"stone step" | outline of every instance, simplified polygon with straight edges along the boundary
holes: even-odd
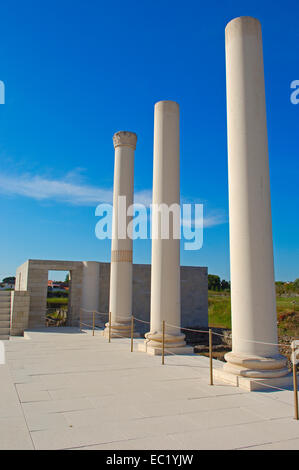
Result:
[[[10,308],[10,302],[5,300],[6,301],[0,300],[0,308]]]
[[[8,340],[10,338],[9,334],[6,335],[0,334],[0,340]]]
[[[9,318],[8,320],[3,320],[1,316],[0,319],[0,329],[3,328],[8,328],[9,330],[10,326],[10,322]]]

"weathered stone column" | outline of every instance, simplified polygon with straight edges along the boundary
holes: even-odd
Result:
[[[172,219],[166,211],[163,215],[158,209],[163,203],[170,209],[173,204],[177,205],[179,210],[180,200],[180,139],[179,116],[179,105],[172,101],[161,101],[155,104],[154,135],[153,197],[152,218],[152,254],[151,277],[151,299],[150,332],[146,333],[146,340],[144,344],[140,345],[140,349],[152,354],[161,354],[162,326],[163,320],[172,325],[176,325],[180,327],[181,321],[180,284],[180,240],[174,237]],[[186,348],[184,338],[179,329],[166,325],[166,347],[171,348],[177,353],[190,352],[190,348]],[[169,236],[166,240],[162,238],[162,231],[164,214],[169,220]]]
[[[238,380],[235,376],[264,379],[281,377],[287,374],[286,361],[278,352],[276,304],[274,273],[269,174],[267,133],[262,42],[261,26],[259,20],[249,17],[241,17],[233,20],[227,25],[225,33],[226,44],[227,111],[228,133],[229,210],[230,229],[231,300],[232,308],[232,351],[225,356],[227,363],[223,366],[227,376],[219,370],[219,377],[229,379],[229,374],[234,375],[240,386],[251,389],[258,388],[256,382],[248,380]]]
[[[110,281],[110,304],[109,309],[111,313],[111,329],[112,337],[117,337],[130,336],[130,326],[132,311],[132,240],[127,233],[127,221],[128,223],[127,211],[128,207],[133,204],[134,174],[134,152],[136,148],[137,136],[135,133],[124,131],[114,133],[113,140],[115,151],[114,183],[113,202],[113,214],[111,256]],[[108,322],[104,334],[108,336]]]

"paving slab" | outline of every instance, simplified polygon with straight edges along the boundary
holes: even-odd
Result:
[[[271,443],[266,444],[257,446],[253,446],[248,448],[243,449],[246,450],[299,450],[299,438],[297,439],[290,439],[288,440]]]
[[[74,328],[51,328],[28,332],[25,338],[15,338],[5,342],[7,363],[0,368],[0,448],[15,449],[154,449],[296,449],[299,445],[299,422],[293,419],[293,391],[251,392],[215,381],[215,386],[209,386],[209,358],[197,355],[183,356],[167,356],[163,367],[160,358],[137,351],[139,339],[134,341],[135,352],[130,353],[130,339],[115,339],[110,343],[100,334],[83,333]],[[212,361],[215,368],[223,367],[219,361]]]

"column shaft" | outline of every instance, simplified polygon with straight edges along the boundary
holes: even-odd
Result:
[[[134,174],[134,152],[136,147],[137,137],[135,133],[127,132],[117,132],[113,138],[115,153],[114,181],[113,202],[112,242],[111,247],[110,288],[109,310],[111,311],[112,336],[117,337],[126,336],[130,336],[130,324],[132,312],[132,240],[127,233],[127,226],[128,222],[127,211],[128,207],[133,204]],[[106,324],[105,337],[108,332]]]
[[[259,21],[249,16],[233,19],[226,27],[226,57],[228,148],[229,194],[231,288],[232,318],[232,335],[233,351],[226,355],[227,364],[225,369],[238,374],[254,377],[284,375],[286,371],[283,358],[278,356],[278,348],[273,344],[260,343],[277,343],[277,329],[271,215],[267,131],[265,99],[263,58],[261,27]]]
[[[179,107],[177,103],[170,101],[162,101],[155,104],[154,139],[153,197],[152,224],[152,255],[151,278],[151,317],[150,332],[145,335],[148,341],[146,347],[160,349],[162,333],[161,329],[162,321],[166,321],[166,343],[173,348],[178,348],[185,345],[184,337],[181,333],[179,328],[170,327],[167,323],[180,327],[181,321],[180,288],[180,240],[174,238],[172,221],[174,216],[169,218],[169,239],[162,238],[163,217],[158,209],[158,205],[165,204],[170,209],[173,204],[180,206],[180,150]],[[164,217],[168,217],[167,210]]]

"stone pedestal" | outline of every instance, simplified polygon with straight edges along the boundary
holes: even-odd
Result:
[[[140,346],[141,350],[156,354],[161,354],[162,328],[162,321],[166,320],[166,348],[170,348],[178,354],[181,347],[185,349],[185,335],[181,334],[180,328],[181,320],[180,289],[180,240],[175,238],[172,228],[172,217],[169,218],[169,239],[163,239],[162,234],[163,220],[157,206],[164,204],[170,208],[173,204],[180,205],[180,140],[179,117],[179,105],[172,101],[162,101],[155,104],[154,137],[153,199],[152,222],[152,250],[150,331],[145,335],[146,339],[145,344]]]
[[[227,109],[228,135],[229,206],[232,324],[232,351],[224,356],[227,362],[217,375],[228,378],[230,375],[252,379],[275,379],[275,383],[279,383],[278,378],[287,375],[286,361],[278,352],[276,302],[274,276],[270,195],[267,134],[261,25],[258,20],[250,17],[241,17],[233,20],[227,25],[225,33],[226,39]]]
[[[292,374],[288,373],[284,376],[268,378],[256,378],[246,377],[229,372],[222,368],[218,369],[215,369],[213,373],[214,379],[228,384],[229,385],[235,386],[248,391],[268,390],[270,392],[274,392],[280,389],[288,389],[292,390],[293,383],[293,379]]]
[[[150,355],[155,356],[162,356],[162,344],[160,341],[156,341],[153,346],[153,342],[147,341],[138,344],[138,351],[145,352]],[[189,346],[183,345],[179,347],[175,346],[176,347],[171,347],[169,342],[168,344],[167,340],[164,353],[165,356],[170,355],[168,356],[179,355],[190,355],[194,354],[194,348]],[[151,343],[152,345],[147,345]]]
[[[124,131],[114,133],[113,140],[115,151],[114,183],[113,202],[113,214],[111,256],[110,281],[110,290],[109,309],[111,313],[111,337],[129,337],[131,333],[132,299],[132,240],[127,233],[127,226],[129,219],[127,216],[127,210],[129,206],[133,204],[134,174],[134,152],[136,148],[137,136],[135,133]],[[108,322],[103,334],[108,337]]]

